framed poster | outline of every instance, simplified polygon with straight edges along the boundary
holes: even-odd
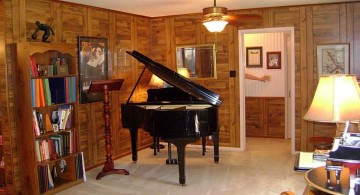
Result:
[[[95,93],[88,93],[88,90],[92,81],[97,80],[108,80],[108,42],[107,38],[89,37],[82,37],[80,36],[78,40],[79,62],[79,85],[80,103],[87,103],[99,101],[103,100],[103,92]]]
[[[321,75],[336,74],[349,74],[349,44],[325,44],[323,45],[317,45],[317,60],[318,72],[319,78]]]
[[[262,66],[262,47],[246,47],[246,67],[249,68],[261,68]]]
[[[267,59],[267,69],[281,69],[281,52],[279,51],[275,51],[277,52],[268,52],[266,53]]]

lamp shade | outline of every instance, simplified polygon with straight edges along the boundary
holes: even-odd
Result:
[[[210,32],[219,32],[223,31],[225,27],[228,23],[227,21],[219,20],[210,20],[212,21],[203,22],[203,24],[207,29]]]
[[[189,78],[190,74],[189,76],[189,72],[187,68],[178,68],[177,71],[179,74],[187,78]]]
[[[151,87],[155,87],[159,88],[163,87],[164,83],[164,81],[155,75],[153,74],[150,80],[149,84]]]
[[[312,102],[307,112],[304,117],[305,120],[313,121],[326,122],[335,122],[333,123],[360,120],[360,89],[356,79],[354,75],[344,75],[338,74],[336,75],[321,76],[318,85]]]

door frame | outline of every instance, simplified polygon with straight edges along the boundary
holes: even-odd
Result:
[[[295,154],[295,40],[294,27],[281,27],[277,28],[250,29],[238,30],[239,50],[239,82],[240,111],[240,150],[242,151],[246,150],[246,136],[245,113],[245,77],[244,79],[246,53],[244,50],[244,34],[266,33],[277,32],[290,34],[290,46],[285,53],[286,56],[290,56],[289,65],[283,68],[286,68],[284,77],[285,79],[285,138],[291,138],[291,153]]]

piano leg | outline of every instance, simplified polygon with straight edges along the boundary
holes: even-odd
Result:
[[[178,160],[179,178],[179,182],[181,185],[185,185],[186,180],[185,173],[185,148],[188,143],[190,143],[194,142],[199,139],[172,139],[167,141],[174,144],[176,146],[178,155],[177,161]]]
[[[176,147],[177,147],[178,159],[179,178],[179,182],[181,185],[185,185],[186,180],[185,173],[185,148],[187,144],[180,141],[176,141],[178,142],[173,142]]]
[[[202,155],[205,156],[206,148],[206,136],[204,135],[200,136],[202,137]]]
[[[214,162],[217,163],[219,162],[219,129],[218,129],[214,132],[213,133],[213,137],[212,135],[214,147]]]
[[[131,140],[132,154],[132,159],[133,161],[137,161],[137,142],[138,132],[138,128],[131,128],[130,131]]]
[[[153,136],[153,145],[154,157],[157,153],[156,149],[157,150],[158,143],[157,145],[158,142],[157,141],[158,136],[157,138],[157,136]]]

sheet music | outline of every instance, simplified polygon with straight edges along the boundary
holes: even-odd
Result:
[[[309,169],[318,167],[327,165],[325,161],[321,161],[315,160],[313,158],[313,152],[300,152],[299,161],[299,168],[302,169]]]

